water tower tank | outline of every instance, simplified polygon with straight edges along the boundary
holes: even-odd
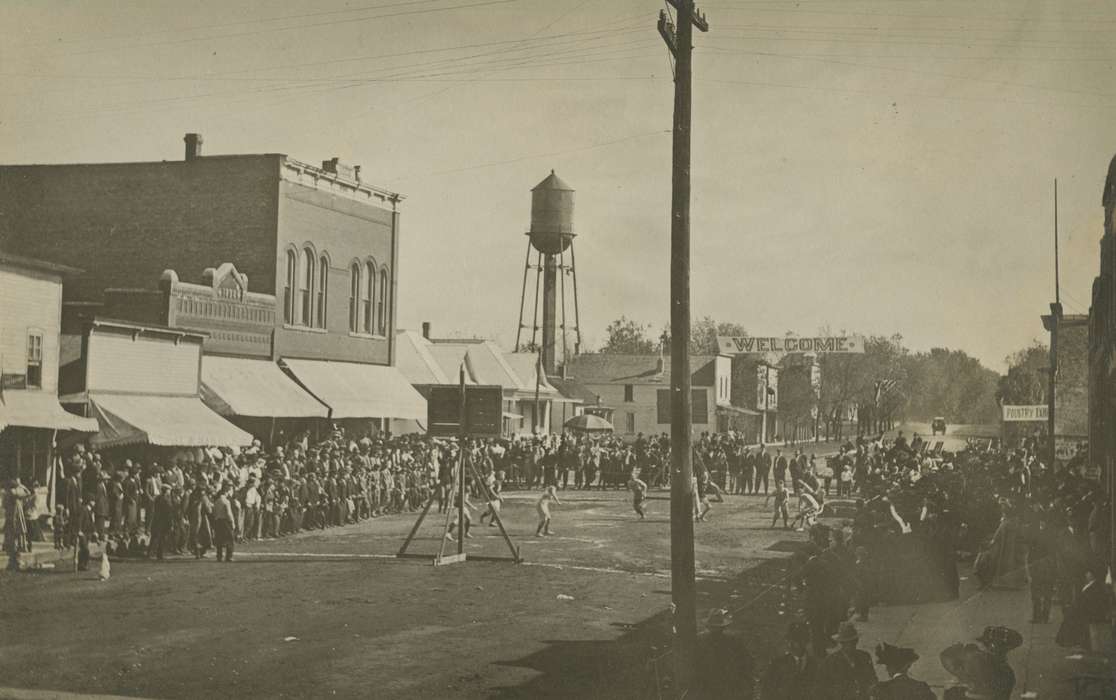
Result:
[[[532,245],[543,254],[555,255],[567,249],[574,235],[573,224],[574,205],[573,200],[574,190],[557,176],[552,169],[549,176],[532,189],[531,224],[529,234]]]

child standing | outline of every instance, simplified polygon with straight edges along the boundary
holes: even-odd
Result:
[[[789,518],[788,501],[789,496],[785,486],[782,482],[777,482],[774,497],[774,511],[770,528],[774,528],[781,514],[784,530],[789,528],[788,522]]]
[[[546,535],[547,536],[553,534],[550,530],[551,516],[549,508],[550,501],[560,506],[561,503],[556,494],[556,490],[554,485],[548,485],[537,502],[536,506],[539,519],[539,523],[536,530],[536,536]]]
[[[648,487],[646,483],[639,479],[638,474],[638,470],[633,470],[631,477],[628,483],[628,488],[632,491],[633,507],[634,511],[638,514],[640,520],[645,519],[645,508],[643,504],[646,498],[646,494]]]

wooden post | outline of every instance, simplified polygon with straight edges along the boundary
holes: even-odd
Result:
[[[671,248],[671,470],[671,557],[675,679],[680,697],[687,695],[693,683],[696,661],[696,594],[693,525],[692,456],[691,436],[692,418],[691,374],[689,356],[690,328],[690,163],[691,159],[692,47],[693,27],[708,31],[704,17],[695,11],[693,0],[667,0],[677,11],[677,25],[672,27],[664,12],[660,13],[658,29],[676,61],[673,128]]]

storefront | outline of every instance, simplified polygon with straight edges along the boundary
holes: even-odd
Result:
[[[83,341],[84,390],[64,397],[65,402],[81,405],[98,423],[99,431],[89,442],[99,450],[144,445],[152,452],[172,452],[174,456],[187,459],[200,457],[203,447],[240,447],[252,444],[252,436],[220,416],[205,405],[201,397],[202,334],[96,319],[87,330]]]

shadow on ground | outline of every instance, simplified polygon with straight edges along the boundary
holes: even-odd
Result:
[[[492,688],[492,698],[544,698],[633,699],[671,697],[671,615],[665,610],[649,618],[624,626],[622,636],[610,641],[590,640],[546,640],[544,649],[520,658],[497,661],[498,665],[527,668],[539,673],[530,680],[517,685]],[[758,668],[764,668],[772,656],[782,650],[782,640],[787,624],[797,612],[797,594],[788,591],[785,584],[792,559],[769,559],[745,570],[730,580],[701,580],[697,587],[699,632],[703,621],[713,608],[727,608],[734,616],[729,632],[745,639]]]

